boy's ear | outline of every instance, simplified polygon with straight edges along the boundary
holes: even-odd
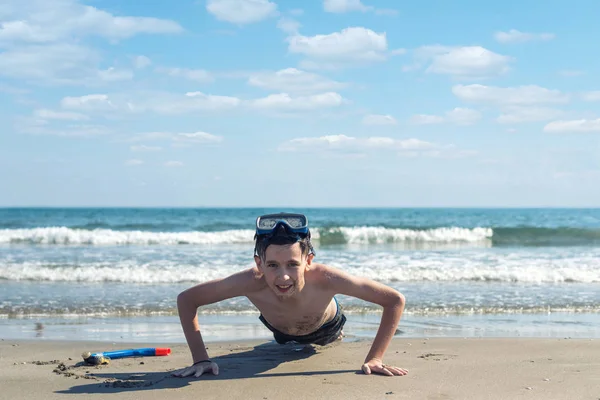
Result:
[[[260,257],[255,255],[254,258],[256,265],[259,269],[261,268],[262,264]]]
[[[307,255],[307,262],[308,266],[310,266],[314,258],[314,254],[311,253]]]

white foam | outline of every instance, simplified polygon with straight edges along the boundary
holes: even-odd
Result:
[[[106,229],[100,229],[88,230],[63,227],[47,227],[45,228],[17,229],[6,229],[0,230],[0,244],[74,245],[147,245],[212,244],[244,244],[253,242],[254,230],[231,230],[212,232],[197,231],[179,232],[121,231]],[[472,229],[453,227],[422,230],[400,229],[377,227],[342,227],[331,230],[323,230],[323,234],[327,235],[335,231],[342,233],[345,243],[352,244],[375,244],[408,242],[437,243],[467,242],[472,243],[488,240],[493,236],[492,228],[476,228]],[[320,228],[313,228],[312,233],[313,238],[317,243],[321,237]]]
[[[80,229],[73,229],[65,227],[49,227],[45,228],[19,229],[8,229],[0,230],[0,243],[19,243],[49,245],[166,245],[189,244],[222,244],[251,243],[255,232],[251,230],[231,230],[215,232],[203,232],[199,231],[179,232],[120,231],[105,229],[86,230]]]
[[[61,281],[74,282],[111,282],[144,284],[192,282],[207,281],[228,275],[248,266],[220,266],[214,263],[199,262],[193,265],[187,264],[182,265],[171,261],[157,261],[152,263],[138,264],[128,261],[122,261],[115,263],[89,263],[79,266],[38,262],[11,263],[3,265],[0,269],[0,279],[20,281],[24,280],[57,282]]]
[[[460,252],[423,253],[419,254],[378,253],[356,257],[341,254],[336,258],[332,258],[329,264],[346,270],[351,273],[387,282],[395,282],[434,281],[441,282],[478,281],[516,282],[531,283],[556,283],[571,282],[594,283],[600,282],[600,256],[598,250],[585,255],[574,253],[549,252],[545,254],[525,252],[508,253]]]
[[[515,253],[441,252],[386,252],[366,254],[322,252],[318,261],[344,270],[350,273],[384,282],[405,282],[434,281],[439,282],[484,281],[537,283],[560,283],[569,282],[600,283],[600,250],[585,254],[571,253],[553,253],[543,254],[527,252]],[[84,263],[80,265],[68,265],[43,261],[22,261],[0,260],[0,279],[13,280],[92,282],[159,283],[201,282],[222,277],[253,266],[252,257],[242,258],[235,261],[226,257],[216,259],[192,261],[162,259],[144,263],[133,260],[97,261]]]
[[[378,227],[363,227],[348,227],[334,228],[342,233],[347,244],[359,244],[374,243],[378,244],[400,242],[475,242],[484,241],[491,238],[494,231],[490,228],[484,228],[480,227],[471,229],[456,227],[436,228],[423,230],[401,229]]]

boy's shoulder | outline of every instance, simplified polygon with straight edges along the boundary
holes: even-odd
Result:
[[[313,263],[305,275],[307,277],[316,284],[320,284],[325,285],[329,287],[339,282],[345,278],[349,275],[340,269],[326,264],[318,263]]]

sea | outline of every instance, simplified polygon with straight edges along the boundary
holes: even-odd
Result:
[[[253,266],[253,235],[257,215],[285,211],[305,213],[308,217],[316,253],[315,261],[384,283],[405,294],[406,306],[396,337],[417,338],[442,337],[529,337],[596,338],[600,336],[600,209],[357,208],[0,208],[0,339],[18,339],[157,343],[185,343],[177,314],[176,297],[182,291],[196,284],[225,276]],[[272,335],[258,320],[259,313],[245,297],[238,297],[198,308],[200,326],[206,342],[258,339],[272,340]],[[345,328],[346,340],[374,338],[381,316],[381,306],[338,294],[348,321]]]

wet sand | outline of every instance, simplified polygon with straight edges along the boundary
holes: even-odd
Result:
[[[367,376],[360,372],[360,366],[370,346],[370,340],[338,343],[323,347],[316,346],[280,345],[268,341],[216,342],[206,344],[210,355],[220,366],[219,376],[206,375],[200,378],[175,378],[170,373],[189,364],[190,356],[186,344],[161,345],[156,347],[171,347],[172,354],[165,357],[146,357],[111,360],[108,365],[92,366],[84,364],[81,355],[85,351],[97,352],[137,347],[155,347],[154,344],[124,343],[24,341],[0,340],[0,399],[63,399],[67,398],[156,399],[365,399],[559,399],[600,400],[600,340],[583,339],[471,338],[398,339],[393,341],[386,355],[385,363],[409,369],[409,375],[401,377]]]

